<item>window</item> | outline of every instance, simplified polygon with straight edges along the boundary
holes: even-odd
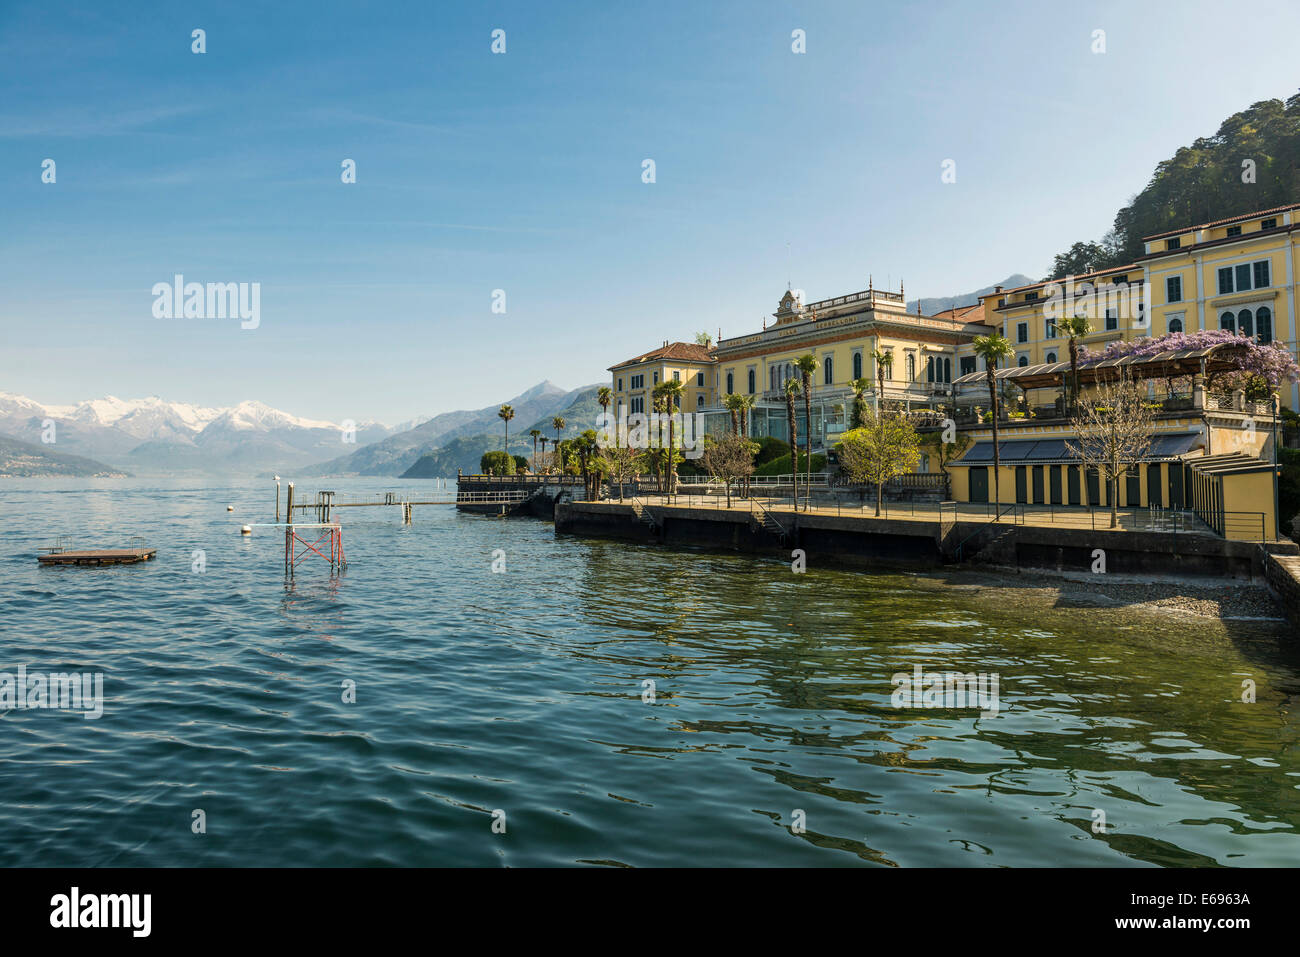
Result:
[[[1045,357],[1045,362],[1049,364],[1055,363],[1058,361],[1056,352],[1048,352]]]
[[[973,373],[977,371],[976,364],[976,357],[969,356],[959,358],[959,375],[964,376]]]
[[[704,394],[697,394],[697,408],[703,408],[704,404]]]
[[[1017,341],[1020,343],[1024,343],[1028,341],[1028,322],[1022,322],[1017,324]]]
[[[1058,338],[1058,328],[1052,320],[1049,319],[1045,321],[1045,338],[1050,339]]]
[[[1181,276],[1174,276],[1166,278],[1166,301],[1170,303],[1182,302]]]
[[[944,367],[944,377],[943,381],[946,383],[951,383],[952,379],[951,368],[951,359],[946,357],[943,361]]]
[[[756,371],[752,368],[748,370],[748,393],[752,395],[755,393],[756,378]]]
[[[734,374],[731,370],[726,373],[726,393],[730,394],[734,393]]]
[[[644,413],[644,397],[633,397],[630,401],[630,413]]]
[[[1107,309],[1105,316],[1105,329],[1109,331],[1118,329],[1118,317],[1116,309]]]
[[[859,350],[853,353],[852,367],[854,379],[859,379],[863,377],[862,358],[862,354]]]
[[[1250,309],[1243,309],[1238,314],[1238,331],[1241,335],[1249,337],[1253,336],[1254,332],[1253,315]]]
[[[927,380],[930,384],[935,382],[935,356],[929,356],[927,362]]]
[[[1167,241],[1166,246],[1168,250],[1176,250],[1181,246],[1180,238],[1172,238]]]
[[[1127,280],[1127,275],[1121,275],[1110,278],[1109,282],[1116,285],[1126,284]]]
[[[1261,221],[1261,230],[1273,229],[1277,227],[1277,220],[1274,216],[1273,218],[1267,218]]]
[[[1233,312],[1223,312],[1220,317],[1220,328],[1226,330],[1235,331],[1235,320]]]
[[[1024,354],[1019,354],[1017,365],[1020,367],[1025,367],[1029,365],[1029,361],[1028,356]]]
[[[1235,237],[1239,237],[1242,233],[1242,228],[1240,224],[1227,227],[1226,236],[1230,238]]]
[[[655,372],[653,375],[653,384],[658,386],[659,382],[659,372]]]
[[[1027,292],[1024,297],[1025,301],[1031,301],[1039,299],[1039,292],[1034,291],[1032,292]]]
[[[911,382],[916,381],[916,359],[915,355],[909,353],[906,358],[906,372],[907,376],[906,381]]]
[[[1183,322],[1181,318],[1176,317],[1170,319],[1168,323],[1168,332],[1172,333],[1184,331]]]
[[[674,381],[680,381],[680,371],[673,371],[672,375]]]
[[[616,391],[621,392],[623,391],[623,380],[621,377],[617,379],[617,387]]]
[[[630,387],[632,390],[636,390],[644,388],[644,374],[632,375],[630,381]]]
[[[703,387],[705,384],[705,374],[702,372],[698,372],[696,378],[696,383],[697,387]]]
[[[1259,307],[1255,312],[1257,338],[1260,343],[1267,344],[1273,341],[1271,318],[1271,310],[1267,307]]]
[[[824,385],[832,385],[834,381],[833,362],[833,355],[825,355],[823,362]]]
[[[1248,291],[1254,288],[1264,288],[1270,285],[1270,264],[1267,259],[1251,263],[1244,263],[1217,269],[1219,294]]]

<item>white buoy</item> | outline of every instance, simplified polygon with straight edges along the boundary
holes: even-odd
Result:
[[[233,506],[228,504],[227,509],[228,512],[233,512],[234,510]]]
[[[251,535],[251,525],[243,525],[241,528],[241,535]]]

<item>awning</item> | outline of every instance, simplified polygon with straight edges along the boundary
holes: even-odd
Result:
[[[1078,461],[1078,456],[1071,453],[1067,446],[1070,438],[999,441],[999,455],[1002,463],[1008,465],[1049,462]],[[1172,459],[1189,451],[1201,441],[1200,433],[1176,433],[1156,435],[1144,460],[1159,460]],[[989,441],[979,441],[960,459],[949,464],[955,465],[983,465],[993,462],[993,443]]]
[[[1097,356],[1080,363],[1079,376],[1082,385],[1091,385],[1100,380],[1114,380],[1123,369],[1134,380],[1189,376],[1201,371],[1202,362],[1208,372],[1226,371],[1237,368],[1236,358],[1244,351],[1247,343],[1244,339],[1241,344],[1228,342],[1200,349],[1173,350],[1139,358],[1131,355],[1108,359]],[[1025,390],[1060,386],[1070,371],[1070,362],[1062,362],[994,369],[995,380],[1012,382]],[[957,377],[953,386],[973,386],[987,383],[987,372],[982,369]]]

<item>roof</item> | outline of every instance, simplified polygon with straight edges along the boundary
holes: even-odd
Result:
[[[1143,237],[1144,241],[1176,235],[1197,229],[1201,229],[1250,219],[1268,214],[1300,209],[1300,203],[1294,203],[1238,215],[1213,221],[1191,225],[1176,229]]]
[[[1079,461],[1079,456],[1071,451],[1067,443],[1078,439],[1070,438],[1010,440],[998,442],[999,457],[1002,464],[1010,464]],[[1142,461],[1173,459],[1193,449],[1201,439],[1200,433],[1184,432],[1169,434],[1158,434],[1153,436],[1151,446]],[[955,465],[980,465],[993,462],[993,443],[989,441],[980,441],[970,448],[962,458],[951,463]]]
[[[1129,355],[1113,358],[1103,358],[1080,361],[1079,373],[1081,385],[1096,382],[1102,370],[1125,369],[1136,378],[1163,378],[1171,375],[1187,375],[1200,371],[1200,360],[1212,360],[1206,364],[1209,371],[1218,371],[1237,367],[1226,354],[1240,352],[1241,345],[1229,342],[1200,349],[1171,350],[1140,358]],[[994,376],[997,380],[1008,379],[1025,389],[1043,388],[1057,385],[1059,380],[1071,367],[1068,361],[995,369]],[[988,381],[985,369],[957,377],[953,385],[967,385]]]
[[[995,296],[1003,296],[1029,289],[1045,287],[1054,283],[1061,283],[1068,277],[1059,277],[1003,290],[999,292],[985,294],[982,298],[991,298]],[[1140,269],[1140,265],[1136,263],[1113,267],[1070,277],[1077,281],[1099,276],[1117,273],[1125,273]],[[1020,303],[1010,304],[1011,305],[1023,305]]]
[[[609,367],[611,370],[629,365],[642,363],[655,360],[672,360],[705,363],[710,363],[715,361],[712,351],[707,347],[695,343],[673,342],[649,352]]]
[[[1251,473],[1272,470],[1273,466],[1268,462],[1239,450],[1229,453],[1186,459],[1186,464],[1195,471],[1211,474]]]
[[[981,322],[983,318],[983,307],[980,302],[967,306],[960,306],[934,313],[931,318],[951,321],[958,324],[964,324],[974,322]]]

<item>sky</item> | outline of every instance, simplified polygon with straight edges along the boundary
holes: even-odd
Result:
[[[567,389],[608,380],[607,367],[669,340],[756,331],[790,284],[814,300],[904,281],[907,298],[965,293],[1020,272],[1039,278],[1071,242],[1099,239],[1159,161],[1255,101],[1291,96],[1300,86],[1291,46],[1300,31],[1300,3],[1021,3],[712,2],[598,3],[73,3],[0,0],[0,388],[48,403],[148,395],[218,407],[252,398],[309,418],[396,421],[501,402],[546,378]],[[154,286],[180,274],[189,282],[260,283],[258,326],[220,318],[155,318]],[[355,183],[342,183],[343,161],[355,161]],[[205,53],[193,53],[193,30],[204,30]],[[505,53],[493,53],[493,30],[504,30]],[[804,30],[805,53],[794,53],[792,31]],[[54,182],[42,182],[44,160],[54,159]],[[944,160],[954,161],[955,182],[943,182]]]

